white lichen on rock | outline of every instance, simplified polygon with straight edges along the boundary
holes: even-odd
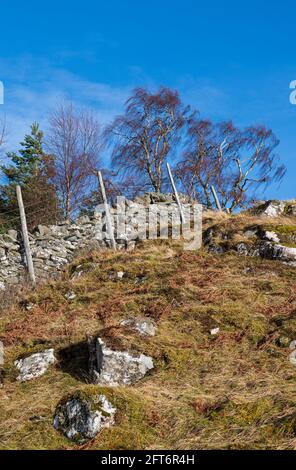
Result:
[[[271,231],[265,231],[264,238],[268,241],[274,242],[279,244],[280,240],[278,236],[275,232]]]
[[[107,347],[99,337],[96,342],[96,367],[93,373],[95,382],[104,385],[114,386],[123,385],[130,385],[144,377],[148,371],[154,368],[152,357],[142,354],[135,356],[125,351],[115,351]]]
[[[20,372],[17,378],[17,380],[22,382],[30,380],[43,375],[47,371],[48,367],[56,361],[54,354],[54,349],[49,349],[42,352],[33,354],[25,358],[17,360],[14,364],[19,371]]]
[[[101,430],[114,424],[114,418],[116,410],[104,395],[99,394],[87,397],[74,396],[64,401],[62,400],[58,405],[55,412],[53,424],[55,428],[64,434],[67,438],[81,442],[94,438]]]

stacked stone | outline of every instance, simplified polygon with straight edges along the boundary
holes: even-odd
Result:
[[[63,224],[49,226],[39,225],[30,237],[30,244],[33,262],[37,279],[38,278],[46,277],[50,274],[56,274],[62,269],[64,265],[72,260],[76,251],[89,247],[97,249],[104,249],[111,245],[106,232],[106,227],[100,223],[96,216],[91,217],[83,216],[76,220],[74,224]],[[6,284],[16,284],[22,279],[26,271],[26,264],[22,242],[21,234],[11,229],[8,233],[0,236],[0,288],[4,289]],[[121,243],[122,248],[126,247],[128,243]]]
[[[85,248],[104,249],[111,247],[111,241],[107,229],[105,209],[103,205],[97,207],[92,216],[81,216],[72,224],[61,223],[57,225],[39,225],[33,233],[29,235],[32,256],[36,277],[38,279],[58,274],[66,263],[71,262],[76,252]],[[160,194],[149,193],[137,198],[133,201],[129,201],[123,198],[110,208],[112,223],[118,249],[124,249],[133,250],[138,239],[147,239],[148,233],[149,213],[155,216],[162,208],[170,213],[168,224],[172,222],[172,212],[178,217],[179,210],[172,194]],[[23,278],[26,272],[26,259],[24,253],[21,234],[14,230],[10,230],[7,234],[0,235],[0,289],[4,289],[7,284],[16,284]],[[182,202],[188,202],[185,197],[181,197]],[[167,225],[165,221],[163,226]]]
[[[9,230],[8,233],[0,236],[0,290],[4,290],[6,283],[16,283],[23,276],[25,271],[24,266],[24,262],[23,251],[20,244],[19,237],[17,231],[13,230]]]

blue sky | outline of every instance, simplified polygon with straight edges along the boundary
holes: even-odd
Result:
[[[9,149],[16,148],[32,121],[39,120],[45,129],[48,112],[62,99],[69,99],[81,106],[90,106],[104,123],[122,111],[124,102],[134,86],[146,86],[153,89],[160,85],[178,88],[184,101],[200,110],[202,116],[217,119],[231,119],[239,126],[261,123],[271,127],[281,141],[278,152],[289,170],[280,188],[273,186],[267,192],[268,197],[295,198],[296,152],[296,107],[289,103],[289,83],[296,78],[295,40],[296,36],[296,4],[291,1],[234,1],[162,0],[56,1],[26,2],[12,0],[1,3],[0,52],[0,77],[5,87],[5,104],[0,106],[0,116],[5,114],[9,128]]]

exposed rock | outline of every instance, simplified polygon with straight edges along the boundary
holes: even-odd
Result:
[[[226,229],[223,224],[221,228],[218,224],[210,227],[203,233],[203,239],[208,251],[217,254],[221,254],[234,249],[239,255],[257,257],[280,261],[291,266],[296,266],[296,225],[274,224],[268,224],[260,224],[235,231],[231,225]],[[238,238],[243,238],[240,243],[235,242]]]
[[[142,204],[146,205],[164,203],[171,204],[176,202],[175,195],[172,193],[146,193],[142,196],[139,196],[135,198],[134,203],[142,205]],[[191,199],[187,196],[183,194],[179,193],[179,198],[181,203],[189,203]]]
[[[130,319],[123,320],[121,323],[122,326],[130,327],[129,328],[138,332],[143,335],[153,336],[157,333],[156,332],[157,329],[155,325],[150,319],[146,318],[128,318]]]
[[[215,254],[222,254],[226,252],[226,249],[224,247],[217,244],[212,244],[208,246],[208,252]]]
[[[276,244],[270,243],[272,242],[268,242],[264,243],[264,242],[260,244],[259,249],[260,256],[264,258],[277,260],[282,261],[289,263],[292,262],[292,263],[296,261],[296,248],[287,247],[282,245]]]
[[[118,279],[122,279],[124,276],[126,274],[122,271],[118,272],[117,273],[117,277]]]
[[[278,201],[271,200],[267,201],[263,204],[256,207],[255,210],[256,214],[259,214],[268,217],[277,217],[283,214],[284,213],[287,202],[285,201]]]
[[[25,309],[28,311],[30,311],[33,310],[35,307],[37,305],[31,302],[26,302],[25,305]]]
[[[263,237],[265,240],[277,243],[281,242],[278,236],[275,232],[269,231],[265,231],[265,234],[264,232]]]
[[[35,378],[43,375],[47,370],[49,366],[55,362],[54,349],[49,349],[42,352],[34,354],[23,359],[18,360],[14,363],[20,373],[16,379],[21,382],[31,380]]]
[[[289,347],[291,350],[295,350],[296,348],[296,340],[294,340],[290,342]]]
[[[249,229],[251,228],[248,229],[243,232],[243,236],[246,238],[252,238],[256,236],[257,234],[257,229]]]
[[[132,240],[128,241],[127,240],[126,246],[126,250],[128,251],[132,251],[134,250],[136,246],[136,242]]]
[[[220,330],[220,329],[218,326],[217,328],[211,329],[210,332],[211,335],[214,336],[218,334],[219,334]]]
[[[64,297],[68,300],[70,300],[70,301],[75,299],[78,296],[72,291],[70,291],[66,293]]]
[[[248,246],[244,243],[241,243],[237,245],[237,251],[239,255],[246,256],[249,254],[249,250]]]
[[[50,228],[46,226],[42,225],[38,225],[37,229],[39,233],[42,237],[50,234],[51,232]]]
[[[290,363],[294,365],[296,365],[296,350],[295,350],[293,351],[292,351],[289,357]]]
[[[152,358],[143,354],[136,356],[127,352],[115,351],[107,347],[99,337],[96,341],[96,362],[95,367],[91,368],[91,372],[94,378],[95,382],[104,385],[116,386],[121,385],[129,385],[139,380],[144,377],[146,373],[154,367]]]
[[[34,415],[32,416],[28,419],[32,422],[38,423],[42,421],[44,421],[45,418],[43,416],[39,415]]]
[[[262,215],[268,217],[277,217],[281,215],[296,215],[296,200],[269,200],[267,201],[260,201],[251,209],[251,213],[258,215]]]
[[[104,395],[96,395],[83,397],[78,395],[71,397],[64,401],[63,399],[57,406],[54,416],[53,427],[61,432],[69,439],[79,442],[83,442],[87,440],[92,439],[103,429],[109,427],[114,424],[114,418],[116,410]]]

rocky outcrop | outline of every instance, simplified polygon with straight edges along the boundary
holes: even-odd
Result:
[[[61,401],[58,405],[55,412],[53,426],[69,439],[79,442],[84,442],[95,437],[103,429],[109,427],[114,424],[114,418],[116,410],[104,395],[99,394],[90,396],[81,394],[78,394]]]
[[[222,254],[230,250],[236,251],[239,255],[246,256],[258,256],[267,259],[280,261],[288,264],[292,266],[296,266],[296,225],[275,225],[267,224],[245,227],[244,229],[236,230],[231,225],[228,227],[216,225],[207,229],[204,234],[204,243],[208,251],[217,254]],[[235,241],[241,237],[241,241]]]
[[[91,359],[90,364],[90,373],[94,381],[99,384],[113,386],[126,385],[130,385],[141,379],[154,367],[152,358],[143,354],[135,355],[125,351],[116,351],[108,348],[100,338],[97,338],[94,345],[93,342],[89,342]]]
[[[34,354],[25,358],[15,361],[15,365],[19,372],[17,379],[18,381],[22,382],[31,380],[43,375],[47,370],[51,364],[52,364],[56,361],[53,349],[49,349],[42,352]]]
[[[141,334],[142,335],[150,336],[154,336],[156,333],[156,327],[155,325],[150,319],[146,318],[129,318],[123,321],[122,320],[121,325],[129,328]]]
[[[283,246],[284,245],[275,244],[268,242],[259,245],[259,253],[262,258],[272,259],[280,261],[296,266],[296,248]]]
[[[272,218],[277,217],[283,215],[296,215],[296,201],[294,200],[287,201],[275,200],[268,200],[258,204],[250,212],[254,214]]]

